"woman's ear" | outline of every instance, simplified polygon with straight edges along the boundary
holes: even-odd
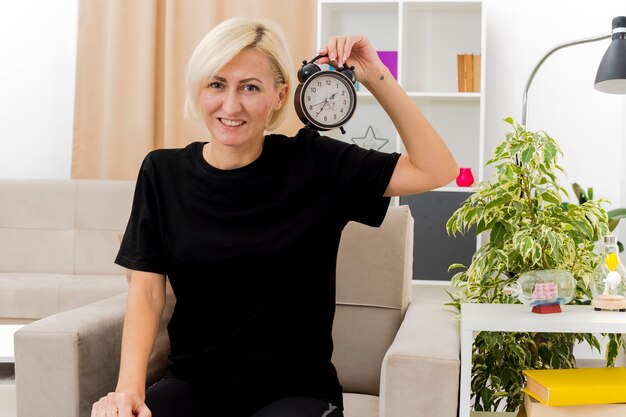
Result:
[[[278,99],[275,105],[274,109],[275,111],[280,109],[284,103],[288,93],[289,87],[287,84],[283,84],[280,88],[278,94]]]

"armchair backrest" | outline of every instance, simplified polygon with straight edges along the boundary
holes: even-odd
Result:
[[[125,228],[130,210],[135,181],[118,180],[0,179],[0,245],[3,249],[0,255],[0,272],[79,274],[124,275],[123,269],[112,262],[119,246],[118,235]]]
[[[391,344],[399,328],[410,300],[412,276],[413,242],[413,218],[408,206],[391,206],[388,210],[385,220],[378,229],[351,222],[344,228],[339,249],[337,265],[337,291],[336,312],[333,330],[334,349],[333,360],[345,392],[379,395],[381,365],[385,354]]]

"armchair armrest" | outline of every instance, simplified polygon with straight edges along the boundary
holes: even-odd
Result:
[[[47,317],[29,324],[18,331],[15,336],[17,410],[20,417],[38,417],[50,415],[69,417],[90,417],[93,402],[115,389],[119,371],[122,332],[127,298],[127,293]],[[159,331],[149,360],[146,383],[148,387],[161,378],[166,370],[169,347],[167,328],[176,301],[168,282],[166,305],[161,319]]]
[[[459,323],[452,308],[448,308],[440,301],[421,300],[410,304],[394,341],[386,353],[382,366],[380,396],[380,417],[428,417],[432,416],[447,417],[457,417],[460,368],[460,348]]]
[[[93,402],[115,388],[118,374],[121,339],[127,294],[121,294],[101,301],[53,315],[34,322],[20,329],[15,336],[17,410],[20,417],[38,417],[46,415],[54,415],[70,417],[85,417],[90,415]]]

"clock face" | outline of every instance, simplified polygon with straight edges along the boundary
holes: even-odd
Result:
[[[356,97],[355,90],[350,80],[344,75],[335,71],[324,71],[313,74],[303,85],[300,96],[300,101],[301,109],[305,117],[315,126],[322,129],[330,129],[338,127],[346,123],[354,112],[356,101]]]

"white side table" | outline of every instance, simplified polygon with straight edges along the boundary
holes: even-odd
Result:
[[[14,354],[14,338],[15,332],[25,325],[18,325],[0,324],[0,363],[14,363],[15,359]]]
[[[12,369],[7,372],[11,375],[6,375],[0,371],[0,417],[15,417],[17,414],[16,409],[15,384]],[[15,362],[14,351],[14,333],[25,325],[16,325],[0,324],[0,366]],[[0,369],[2,371],[5,369]]]
[[[566,305],[562,307],[563,313],[545,314],[532,313],[529,306],[518,304],[476,304],[468,303],[461,305],[461,373],[459,401],[459,417],[470,417],[471,391],[472,346],[475,333],[480,331],[570,333],[626,333],[626,313],[616,312],[594,311],[591,306]]]

